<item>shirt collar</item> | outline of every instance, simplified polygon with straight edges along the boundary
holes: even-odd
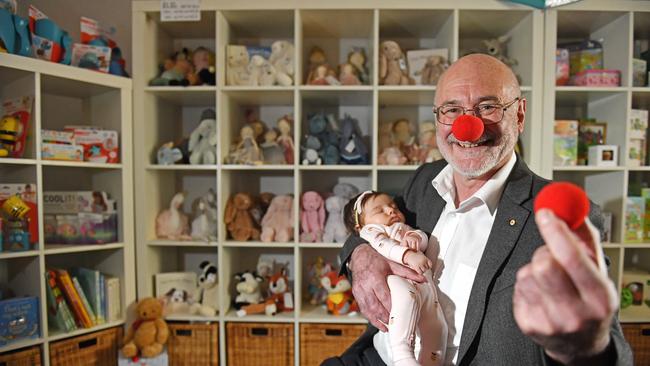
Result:
[[[517,159],[516,155],[513,151],[511,156],[507,163],[502,167],[476,192],[469,198],[461,203],[460,206],[474,198],[481,200],[488,208],[491,214],[494,214],[503,191],[505,187],[505,183],[513,168]],[[456,193],[453,177],[453,167],[448,163],[432,181],[433,186],[441,197],[449,204],[450,202],[453,205]]]

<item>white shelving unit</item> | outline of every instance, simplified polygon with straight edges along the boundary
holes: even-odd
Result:
[[[607,123],[607,144],[619,145],[619,166],[612,168],[604,168],[584,166],[570,167],[553,167],[553,149],[543,149],[542,154],[542,172],[544,176],[558,180],[567,180],[583,186],[592,200],[604,210],[613,213],[612,242],[605,245],[605,251],[612,261],[610,274],[620,292],[624,270],[632,267],[631,256],[638,253],[641,269],[650,270],[650,243],[624,243],[625,219],[625,197],[631,195],[631,186],[650,182],[650,167],[629,167],[627,162],[628,120],[630,109],[650,109],[650,87],[632,87],[632,68],[633,46],[635,39],[648,42],[650,35],[647,30],[650,23],[650,7],[645,1],[625,1],[589,0],[547,11],[545,16],[543,139],[543,146],[553,146],[553,124],[555,119],[570,119],[593,118]],[[621,70],[621,87],[593,87],[555,86],[555,51],[558,44],[585,39],[601,40],[604,48],[604,68]],[[650,309],[640,310],[631,307],[620,311],[620,320],[624,323],[650,322]]]
[[[0,53],[0,100],[25,95],[35,96],[24,159],[0,159],[0,182],[5,183],[33,183],[37,184],[39,236],[39,241],[32,250],[24,252],[0,252],[0,284],[14,292],[16,296],[35,296],[39,298],[41,335],[38,339],[12,343],[0,348],[0,354],[27,346],[40,345],[43,365],[49,365],[49,346],[51,342],[124,324],[126,317],[126,307],[136,299],[135,268],[133,194],[133,159],[131,126],[132,106],[132,80],[39,60]],[[45,271],[49,268],[71,268],[78,266],[89,267],[120,278],[122,307],[122,318],[118,321],[68,333],[61,333],[49,328],[47,319]],[[105,190],[118,202],[118,242],[101,245],[60,245],[44,243],[43,212],[43,192],[53,190]],[[63,162],[42,160],[40,154],[40,129],[61,129],[65,124],[90,124],[119,131],[121,155],[119,164],[97,164],[81,162]]]
[[[433,119],[432,107],[435,90],[434,86],[379,86],[377,80],[378,48],[381,41],[395,39],[406,49],[448,47],[451,61],[455,61],[462,50],[477,47],[482,39],[511,35],[509,54],[520,61],[515,70],[522,78],[522,93],[529,100],[526,131],[523,136],[525,161],[537,172],[542,168],[542,114],[544,13],[538,10],[494,0],[480,1],[459,0],[454,2],[415,0],[397,4],[393,1],[331,1],[327,3],[307,1],[285,1],[267,2],[254,0],[241,4],[218,0],[203,0],[201,4],[201,20],[197,22],[161,23],[158,1],[133,1],[134,87],[134,110],[136,238],[138,255],[138,297],[154,295],[154,275],[161,272],[195,270],[185,266],[198,258],[215,260],[219,270],[221,308],[217,317],[207,319],[219,323],[221,365],[227,365],[225,322],[274,322],[293,324],[295,344],[294,357],[297,366],[300,359],[300,325],[307,323],[366,323],[362,317],[328,316],[322,308],[315,308],[302,299],[306,288],[307,264],[319,255],[334,263],[341,244],[299,242],[299,215],[296,215],[294,241],[287,243],[239,242],[229,240],[224,224],[220,224],[217,242],[180,242],[156,239],[155,218],[178,190],[188,192],[183,211],[190,213],[191,202],[210,188],[217,192],[220,220],[227,200],[235,192],[271,192],[278,194],[291,193],[298,199],[304,191],[329,192],[337,182],[350,182],[362,189],[377,189],[398,193],[416,166],[381,166],[377,164],[378,132],[383,124],[405,116],[415,123]],[[366,165],[306,166],[298,164],[281,166],[244,166],[224,164],[224,159],[245,120],[245,111],[250,108],[271,128],[279,117],[291,113],[294,117],[294,144],[299,147],[307,127],[307,115],[322,111],[335,114],[339,118],[348,113],[358,120],[369,148],[371,164]],[[233,273],[254,268],[260,253],[292,254],[296,270],[293,288],[296,304],[295,311],[271,317],[261,316],[236,317],[230,304],[234,294]],[[276,40],[288,40],[295,45],[296,72],[295,85],[288,87],[238,87],[225,85],[226,44],[269,45]],[[214,108],[217,114],[219,140],[216,166],[155,166],[155,152],[162,143],[186,137],[197,125],[203,108]],[[203,46],[217,52],[217,85],[213,87],[150,87],[147,82],[156,75],[158,63],[174,50]],[[372,84],[355,87],[328,87],[304,85],[309,51],[315,44],[324,49],[331,64],[344,63],[351,46],[365,47]],[[294,199],[294,211],[299,213],[299,200]],[[299,163],[300,149],[296,148],[295,161]],[[197,320],[194,316],[181,318],[187,321]]]

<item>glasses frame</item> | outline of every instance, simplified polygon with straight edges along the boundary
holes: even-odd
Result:
[[[441,108],[449,106],[453,106],[462,109],[462,115],[466,115],[469,111],[473,112],[474,116],[479,118],[483,121],[484,125],[488,125],[497,124],[502,122],[506,112],[514,103],[522,100],[522,97],[516,97],[515,99],[505,104],[498,103],[490,104],[491,105],[498,106],[502,109],[503,113],[501,119],[498,121],[490,121],[488,122],[479,116],[478,109],[481,104],[479,104],[471,108],[465,108],[461,106],[449,105],[437,106],[439,107],[434,106],[433,111],[436,117],[436,121],[441,124],[450,126],[454,123],[446,123],[441,121],[439,116],[442,112],[440,110]]]

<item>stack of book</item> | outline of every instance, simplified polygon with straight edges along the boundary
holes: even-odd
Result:
[[[46,274],[46,283],[48,314],[48,321],[51,326],[63,332],[68,332],[83,328],[89,328],[106,323],[114,322],[121,319],[121,300],[120,279],[91,269],[83,268],[74,268],[69,271],[62,269],[47,269]]]

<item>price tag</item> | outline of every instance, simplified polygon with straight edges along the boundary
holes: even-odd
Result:
[[[345,149],[348,153],[352,153],[355,150],[356,146],[354,140],[350,140],[346,146],[345,145]]]
[[[160,0],[161,20],[162,22],[185,21],[200,21],[200,0]]]

